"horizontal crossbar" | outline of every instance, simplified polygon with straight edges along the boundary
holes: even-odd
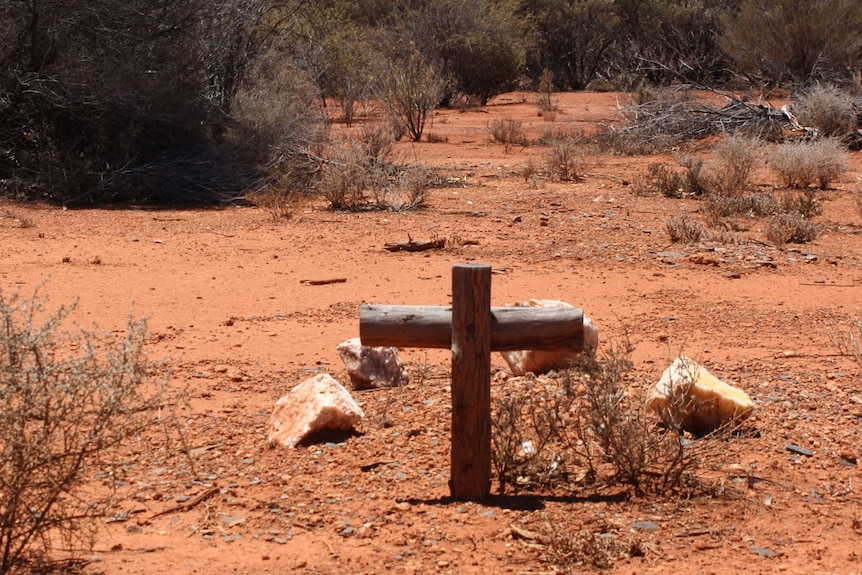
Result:
[[[583,349],[583,310],[579,308],[558,307],[554,308],[504,307],[491,307],[491,351]],[[404,306],[365,304],[360,307],[360,337],[363,346],[392,346],[402,348],[410,347],[451,349],[452,329],[452,308],[440,306]]]

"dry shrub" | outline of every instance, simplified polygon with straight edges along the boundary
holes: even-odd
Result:
[[[806,243],[817,239],[823,230],[821,225],[797,213],[787,212],[775,215],[768,220],[766,227],[766,236],[769,241],[778,246],[782,246],[788,243]]]
[[[691,195],[689,180],[685,174],[669,169],[666,165],[658,163],[652,163],[647,167],[647,172],[643,179],[636,183],[634,187],[635,194],[641,196],[658,194],[671,198],[681,198]]]
[[[771,193],[752,192],[742,195],[707,194],[704,198],[704,210],[709,221],[716,222],[723,219],[737,216],[752,217],[766,217],[782,211],[782,207]]]
[[[400,211],[418,208],[425,204],[429,190],[437,183],[437,176],[429,167],[419,164],[405,164],[386,159],[381,152],[374,156],[367,155],[368,146],[348,141],[331,152],[322,170],[318,184],[320,190],[332,208],[354,211],[372,209]],[[372,146],[370,150],[379,150],[378,146]]]
[[[737,135],[730,135],[720,142],[712,151],[714,159],[710,164],[708,179],[702,187],[711,193],[719,193],[725,195],[735,195],[740,193],[749,185],[749,181],[757,162],[755,153],[758,146],[758,140]]]
[[[787,187],[797,187],[806,188],[815,183],[822,189],[827,189],[830,183],[839,178],[849,169],[849,162],[848,155],[841,143],[832,137],[813,141],[800,141],[783,143],[776,147],[771,155],[769,164],[773,171],[783,180]]]
[[[522,122],[509,118],[493,120],[488,126],[492,143],[503,144],[506,152],[508,152],[510,146],[528,146],[529,140],[523,129]]]
[[[366,207],[369,201],[366,195],[366,190],[371,186],[375,176],[376,166],[370,163],[368,158],[357,144],[348,143],[336,149],[329,155],[328,160],[322,169],[318,182],[318,187],[333,209],[357,210]]]
[[[703,224],[685,215],[681,215],[665,221],[665,228],[672,243],[695,243],[699,241],[707,234]]]
[[[567,566],[584,565],[599,569],[608,569],[618,560],[628,556],[629,549],[616,537],[608,537],[608,532],[591,529],[573,529],[569,526],[557,523],[549,522],[547,528],[549,532],[546,549],[542,558],[549,563],[556,566]]]
[[[274,221],[290,219],[293,215],[299,202],[302,198],[302,194],[288,189],[267,188],[255,191],[246,195],[246,200],[253,205],[268,212]]]
[[[425,205],[430,190],[437,180],[436,174],[427,166],[420,164],[409,164],[396,167],[375,189],[375,202],[379,209],[396,211],[397,212],[419,208]]]
[[[104,515],[112,503],[123,467],[120,450],[124,443],[152,426],[165,424],[170,405],[166,379],[159,383],[152,380],[157,366],[148,360],[145,352],[146,322],[129,318],[125,335],[119,336],[64,329],[75,306],[62,306],[52,313],[44,310],[45,299],[36,295],[29,299],[0,295],[0,402],[0,527],[0,573],[36,571],[36,563],[44,558],[52,548],[61,548],[71,553],[91,547],[95,519]],[[84,492],[85,482],[100,477],[106,489]]]
[[[365,124],[361,129],[358,139],[363,154],[370,162],[380,164],[392,162],[394,153],[396,139],[392,131],[392,127],[382,123]]]
[[[798,214],[805,218],[809,218],[821,214],[822,210],[821,205],[817,198],[816,193],[813,189],[807,189],[797,193],[787,193],[783,195],[781,206],[783,212],[794,214]]]
[[[284,63],[277,54],[269,54],[259,62],[235,97],[233,112],[236,124],[227,130],[226,138],[231,144],[231,150],[247,162],[255,162],[264,169],[264,185],[297,190],[312,190],[320,165],[319,157],[329,138],[329,127],[317,102],[317,91],[309,78],[300,71]]]
[[[439,104],[445,92],[446,82],[443,74],[432,60],[415,48],[411,47],[404,53],[391,58],[382,58],[377,65],[374,75],[373,90],[388,112],[398,140],[402,135],[409,135],[413,141],[419,142],[431,113]]]
[[[646,177],[635,185],[635,191],[636,195],[660,194],[668,198],[683,198],[699,194],[703,191],[699,184],[697,175],[703,163],[702,158],[682,158],[678,161],[687,168],[685,172],[673,171],[663,164],[653,163],[648,166]]]
[[[583,134],[558,134],[545,137],[545,141],[549,148],[545,154],[545,161],[548,173],[554,178],[561,181],[582,181],[587,173],[595,164],[595,158],[585,149]]]
[[[631,345],[627,342],[622,345],[609,344],[601,358],[591,351],[583,353],[580,363],[556,378],[512,378],[496,391],[492,412],[492,458],[502,494],[511,486],[522,489],[550,486],[588,486],[600,480],[630,485],[636,493],[667,493],[689,485],[700,462],[701,449],[692,448],[677,426],[662,425],[654,413],[647,408],[645,395],[633,388]],[[671,413],[686,406],[671,404]]]
[[[857,125],[856,113],[851,96],[835,86],[822,86],[818,85],[799,95],[798,99],[793,108],[798,120],[803,126],[816,128],[820,135],[828,137],[841,137],[853,131]]]

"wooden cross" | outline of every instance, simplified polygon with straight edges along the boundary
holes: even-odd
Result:
[[[452,307],[362,305],[360,311],[360,337],[363,346],[451,348],[452,352],[452,423],[451,476],[449,484],[452,497],[458,500],[476,501],[485,499],[491,490],[491,428],[490,385],[491,351],[572,349],[583,346],[583,309],[573,308],[491,307],[491,265],[460,264],[452,267]]]

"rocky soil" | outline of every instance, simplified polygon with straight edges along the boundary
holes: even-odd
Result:
[[[490,144],[488,126],[493,119],[517,118],[534,137],[550,127],[578,131],[617,121],[618,94],[561,94],[554,117],[540,116],[531,94],[508,94],[479,109],[439,111],[428,130],[434,141],[398,144],[402,157],[438,167],[449,183],[432,191],[426,209],[409,212],[336,213],[320,202],[304,203],[289,220],[275,221],[260,208],[67,210],[46,206],[0,203],[0,286],[5,293],[41,291],[53,305],[78,300],[77,323],[121,330],[129,312],[148,317],[153,356],[171,358],[171,384],[189,394],[178,414],[184,442],[166,440],[155,422],[150,437],[130,447],[120,482],[121,499],[101,530],[87,572],[95,574],[240,573],[563,573],[604,569],[612,573],[862,573],[862,474],[862,365],[841,351],[855,322],[862,318],[862,217],[850,196],[862,168],[860,152],[851,157],[855,168],[831,189],[821,192],[823,235],[812,243],[779,247],[765,241],[763,220],[750,219],[735,241],[672,244],[665,228],[667,218],[683,214],[702,219],[701,200],[636,195],[634,186],[652,161],[676,165],[672,156],[630,157],[591,152],[592,165],[582,182],[525,181],[521,174],[529,158],[542,163],[543,147]],[[642,496],[606,477],[594,484],[577,483],[497,493],[482,503],[449,500],[449,353],[438,350],[402,350],[412,379],[406,387],[354,393],[367,415],[354,433],[286,450],[266,442],[271,406],[296,384],[321,371],[349,384],[335,346],[357,334],[361,303],[448,305],[453,263],[491,263],[493,305],[533,298],[560,299],[584,308],[601,331],[602,345],[629,337],[633,343],[634,381],[645,388],[681,353],[696,358],[718,376],[742,388],[755,400],[758,410],[743,432],[712,449],[700,472],[712,490]],[[449,239],[444,249],[415,253],[385,251],[384,243],[411,239]],[[495,354],[492,395],[508,382],[505,363]],[[766,168],[757,171],[757,185],[778,185]]]

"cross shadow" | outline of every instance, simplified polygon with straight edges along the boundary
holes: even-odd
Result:
[[[484,500],[477,502],[486,507],[518,511],[539,511],[545,509],[547,503],[566,503],[570,504],[585,503],[621,503],[630,497],[629,491],[622,490],[616,493],[606,494],[574,495],[513,494],[515,495],[507,495],[491,494]],[[433,498],[409,498],[404,501],[411,505],[419,505],[446,506],[463,502],[450,496]]]

